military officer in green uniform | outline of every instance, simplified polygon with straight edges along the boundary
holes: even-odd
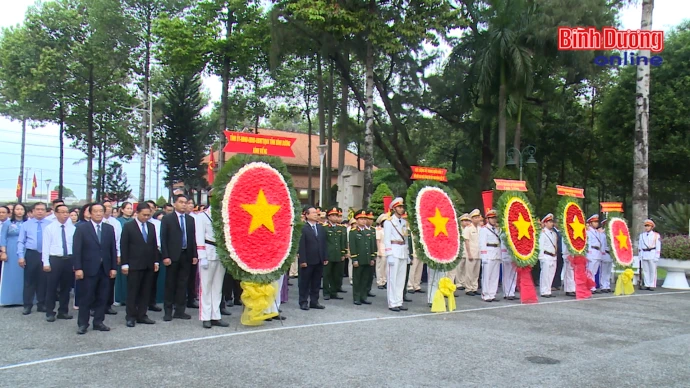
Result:
[[[328,264],[324,266],[323,275],[323,292],[325,300],[334,299],[344,299],[338,295],[338,292],[342,286],[342,279],[344,260],[347,254],[347,228],[340,224],[342,211],[338,207],[333,207],[327,210],[327,221],[323,225],[327,232],[327,256],[329,259]]]
[[[368,208],[367,212],[366,225],[365,230],[368,238],[373,240],[373,243],[376,248],[376,230],[372,227],[375,219],[374,211]],[[375,297],[376,295],[371,292],[374,277],[375,273],[375,265],[369,277],[366,279],[367,289],[367,297]],[[374,256],[374,260],[377,258]]]
[[[349,246],[350,256],[353,263],[353,301],[355,305],[368,304],[372,304],[367,300],[368,288],[370,285],[370,281],[373,276],[372,270],[375,266],[376,250],[376,239],[369,236],[370,232],[366,228],[368,216],[368,212],[364,209],[358,211],[355,215],[357,225],[349,231]]]

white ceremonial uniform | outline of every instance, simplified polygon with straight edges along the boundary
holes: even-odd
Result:
[[[567,248],[567,245],[563,237],[561,246],[563,261],[564,261],[561,275],[563,284],[563,288],[564,292],[570,293],[574,293],[576,289],[576,286],[574,278],[574,269],[570,261],[571,256]]]
[[[500,233],[497,227],[488,224],[479,230],[479,234],[480,256],[482,264],[482,299],[487,300],[491,300],[495,299],[498,287],[498,281],[500,273],[501,263],[501,248]]]
[[[601,240],[601,236],[598,231],[591,227],[588,227],[587,232],[587,256],[588,264],[587,269],[593,281],[599,269],[601,261],[601,256],[604,248],[603,244]],[[596,291],[596,284],[592,289],[592,291]]]
[[[408,243],[408,228],[407,221],[394,214],[388,221],[384,223],[384,243],[386,259],[388,266],[387,281],[387,295],[389,308],[400,307],[403,303],[403,297],[407,265],[410,261]]]
[[[611,281],[613,264],[613,260],[611,255],[610,255],[608,243],[606,236],[605,231],[601,231],[603,232],[599,232],[602,245],[602,249],[599,281],[600,285],[600,289],[609,290],[611,289]]]
[[[653,231],[640,233],[638,241],[638,254],[640,258],[640,267],[642,271],[643,283],[644,287],[654,288],[656,287],[657,269],[657,263],[660,257],[661,247],[661,239],[659,234]]]
[[[508,251],[504,241],[502,238],[501,243],[501,250],[502,272],[502,280],[501,280],[503,291],[504,297],[514,297],[515,293],[517,278],[516,264],[513,261],[511,256]]]
[[[556,270],[557,266],[557,256],[558,252],[557,235],[552,229],[544,228],[540,234],[539,243],[539,257],[541,270],[540,275],[540,295],[551,295],[551,288]]]
[[[200,280],[199,291],[199,320],[204,321],[217,320],[221,320],[220,307],[223,281],[225,273],[225,269],[217,256],[215,244],[215,237],[212,226],[211,213],[211,207],[210,207],[195,217],[196,242],[199,260],[198,271]]]

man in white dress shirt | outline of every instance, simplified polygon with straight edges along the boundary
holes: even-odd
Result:
[[[495,298],[498,287],[498,281],[501,268],[501,250],[500,231],[497,226],[497,215],[496,211],[492,209],[485,214],[488,221],[488,225],[480,229],[479,234],[480,255],[483,267],[482,274],[482,299],[487,302],[498,302],[499,300]]]
[[[384,223],[384,243],[386,259],[388,267],[387,286],[387,291],[389,310],[397,312],[409,309],[403,305],[403,295],[405,288],[405,281],[407,265],[410,261],[408,243],[408,230],[407,221],[403,219],[404,207],[403,198],[397,197],[391,203],[389,207],[393,212],[389,220]]]
[[[55,311],[56,298],[59,289],[59,304],[57,319],[70,319],[74,317],[68,313],[68,307],[70,296],[70,290],[74,281],[74,274],[71,260],[73,239],[75,228],[69,217],[69,210],[66,205],[61,204],[54,207],[55,221],[50,223],[43,231],[42,255],[43,269],[47,274],[46,299],[45,303],[46,311],[46,320],[53,323],[56,319]]]
[[[644,220],[644,227],[645,231],[639,235],[638,244],[638,252],[640,259],[640,267],[642,271],[642,281],[639,289],[646,289],[652,291],[656,288],[657,268],[657,263],[660,257],[661,247],[661,239],[659,234],[653,231],[655,224],[651,219]]]
[[[558,238],[556,233],[553,228],[554,226],[553,214],[549,213],[541,220],[543,228],[539,238],[539,258],[541,271],[540,274],[540,293],[542,297],[549,298],[553,297],[551,287],[557,266],[558,249]]]

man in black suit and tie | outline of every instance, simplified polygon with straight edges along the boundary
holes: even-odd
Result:
[[[114,228],[103,221],[104,213],[104,207],[100,204],[90,204],[89,209],[91,217],[90,221],[79,224],[76,228],[73,241],[73,266],[75,270],[75,277],[78,283],[79,294],[78,334],[85,334],[89,325],[90,311],[94,310],[93,330],[107,331],[111,329],[103,323],[105,315],[106,302],[109,296],[110,279],[115,278],[117,265],[117,254]]]
[[[164,321],[170,321],[174,318],[183,319],[191,319],[191,316],[185,313],[186,302],[187,284],[192,264],[197,264],[198,258],[195,235],[195,222],[193,217],[186,214],[187,197],[183,195],[177,195],[173,204],[175,211],[164,216],[161,222],[161,247],[163,263],[167,268],[165,283],[164,308]],[[175,312],[173,316],[173,303],[175,307]]]
[[[327,249],[327,233],[324,227],[318,222],[320,217],[319,211],[315,207],[311,206],[305,209],[305,217],[307,221],[303,227],[302,234],[299,243],[298,253],[299,273],[298,279],[299,295],[299,302],[301,310],[309,310],[309,308],[324,309],[325,307],[318,303],[320,286],[324,265],[328,264],[328,260],[326,255]]]
[[[126,223],[123,228],[121,239],[121,253],[122,273],[128,277],[127,286],[126,315],[127,327],[134,327],[135,323],[152,324],[156,323],[147,316],[147,312],[154,275],[159,269],[159,253],[154,225],[149,222],[152,212],[148,206],[138,206],[135,221]]]

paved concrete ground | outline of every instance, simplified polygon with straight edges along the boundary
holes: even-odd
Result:
[[[690,387],[690,292],[638,291],[631,297],[596,296],[594,300],[578,301],[561,297],[545,300],[536,305],[521,305],[517,302],[484,303],[477,297],[458,296],[458,311],[446,314],[431,314],[426,304],[426,294],[414,294],[409,312],[393,313],[385,307],[385,291],[378,290],[372,306],[354,306],[350,300],[324,302],[326,310],[300,311],[296,304],[296,286],[290,291],[290,302],[282,307],[286,319],[283,326],[275,321],[258,328],[237,327],[239,308],[232,308],[231,328],[203,329],[197,320],[163,322],[161,313],[149,314],[159,322],[151,326],[124,327],[124,308],[118,307],[119,315],[105,318],[112,331],[107,333],[89,331],[86,335],[76,336],[76,320],[46,323],[42,314],[21,315],[21,308],[0,308],[0,386],[5,387],[257,387],[270,385],[288,387],[624,387]]]

